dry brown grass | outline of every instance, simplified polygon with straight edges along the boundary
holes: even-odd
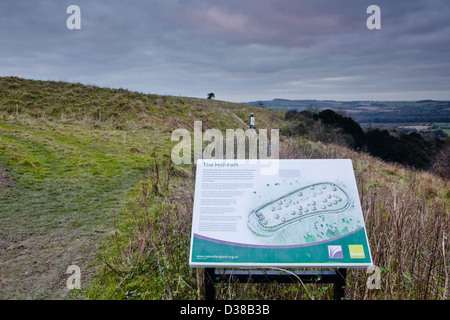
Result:
[[[385,163],[364,153],[359,153],[337,145],[283,137],[280,143],[280,158],[352,158],[374,264],[381,269],[381,288],[370,290],[366,284],[368,277],[365,269],[352,269],[348,271],[346,299],[448,299],[449,247],[448,243],[449,229],[449,182],[430,173],[413,170],[394,164]],[[132,292],[140,292],[135,298],[181,299],[203,299],[203,270],[193,270],[188,267],[188,262],[193,195],[193,175],[183,169],[177,179],[170,181],[170,192],[166,190],[167,180],[164,167],[159,169],[155,166],[147,182],[143,184],[132,211],[134,223],[133,235],[119,251],[126,263],[115,261],[115,267],[121,274],[115,283],[114,293],[120,292],[128,299],[130,283],[140,283],[139,287]],[[241,284],[225,283],[217,288],[217,299],[332,299],[332,286],[317,285],[259,284]],[[148,214],[158,203],[156,213]],[[139,278],[146,280],[143,284]]]
[[[374,264],[381,268],[381,290],[369,290],[366,285],[367,277],[364,270],[353,270],[349,272],[348,281],[347,297],[353,299],[448,299],[449,248],[448,239],[449,234],[450,182],[428,172],[414,170],[392,163],[387,163],[363,153],[359,153],[334,144],[326,145],[321,143],[287,138],[280,145],[280,157],[287,158],[347,158],[352,159],[372,253]]]

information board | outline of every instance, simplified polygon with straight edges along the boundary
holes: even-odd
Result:
[[[327,160],[198,160],[196,175],[190,254],[190,267],[367,267],[373,264],[351,159]]]

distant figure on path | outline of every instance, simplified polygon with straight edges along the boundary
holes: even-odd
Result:
[[[255,127],[255,118],[253,113],[252,112],[249,118],[250,122],[250,129],[254,129]]]

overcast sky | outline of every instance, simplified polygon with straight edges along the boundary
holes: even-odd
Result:
[[[217,99],[238,102],[279,98],[294,99],[373,100],[414,100],[425,99],[450,100],[450,0],[186,0],[0,0],[0,76],[17,76],[31,79],[58,80],[152,93],[206,98],[207,93],[214,92]],[[73,4],[81,8],[81,30],[70,30],[66,27],[67,7]],[[381,30],[369,30],[366,25],[368,5],[377,4],[381,9]]]

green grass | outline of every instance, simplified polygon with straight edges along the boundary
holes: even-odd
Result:
[[[250,113],[255,113],[258,128],[281,128],[287,125],[283,118],[284,112],[214,100],[146,95],[121,89],[112,89],[59,82],[34,81],[8,77],[0,79],[0,163],[13,182],[11,187],[0,189],[0,299],[204,299],[203,273],[188,266],[194,175],[192,166],[172,167],[167,155],[175,143],[170,140],[172,131],[178,128],[192,129],[195,120],[202,120],[204,128],[243,129]],[[314,143],[305,138],[295,139],[281,136],[280,158],[352,158],[354,165],[374,261],[382,269],[382,290],[366,291],[365,284],[367,277],[363,270],[349,271],[347,299],[438,299],[448,297],[449,245],[445,240],[449,233],[449,209],[448,183],[430,173],[416,171],[393,165],[333,144]],[[218,290],[218,299],[330,299],[333,291],[326,286],[265,285],[223,284]],[[82,290],[69,292],[65,287],[67,266],[77,264],[82,270]]]
[[[127,204],[117,217],[116,232],[110,236],[110,240],[107,245],[100,250],[97,259],[104,265],[100,276],[81,292],[83,296],[90,299],[149,299],[153,300],[168,299],[196,299],[201,298],[195,289],[200,280],[198,271],[190,269],[187,263],[190,238],[189,225],[192,202],[187,198],[183,198],[182,194],[189,194],[190,189],[180,188],[180,177],[174,177],[169,190],[157,183],[159,191],[155,193],[151,183],[143,182],[137,186],[127,200]],[[168,197],[173,199],[174,195],[183,201],[176,203],[168,201]],[[151,182],[157,182],[154,177]]]

